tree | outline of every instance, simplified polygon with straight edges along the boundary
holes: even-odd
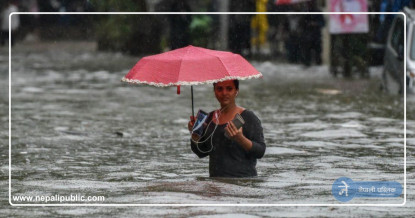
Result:
[[[106,15],[98,16],[95,26],[96,36],[98,43],[98,49],[106,51],[119,51],[133,55],[137,55],[153,53],[157,53],[161,51],[160,46],[161,25],[157,15]],[[105,12],[116,12],[120,11],[125,12],[147,12],[145,1],[123,0],[124,1],[111,0],[105,1],[93,0],[92,4],[96,11]]]

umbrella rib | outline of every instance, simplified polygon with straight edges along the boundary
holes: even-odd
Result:
[[[215,56],[221,63],[225,69],[227,74],[229,75],[227,76],[231,76],[227,68],[221,59],[217,56]]]
[[[186,49],[186,52],[180,60],[180,63],[179,72],[176,79],[176,83],[175,81],[176,84],[179,83],[180,72],[181,72],[182,67],[182,63],[184,58],[188,53],[189,49]]]
[[[223,62],[218,56],[212,54],[204,53],[206,54],[217,58],[225,69],[225,70],[229,77],[230,76],[231,76],[229,73],[228,69],[227,68]]]

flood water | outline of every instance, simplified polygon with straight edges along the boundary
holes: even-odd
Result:
[[[163,88],[125,84],[119,81],[139,59],[121,54],[96,52],[94,43],[61,43],[18,45],[12,50],[12,124],[11,128],[12,196],[43,196],[79,194],[93,196],[105,196],[105,201],[91,203],[112,204],[329,204],[342,204],[331,195],[332,183],[340,177],[348,177],[356,181],[395,181],[404,184],[404,100],[400,97],[382,93],[379,89],[382,67],[372,67],[370,79],[350,79],[334,78],[329,75],[327,66],[313,66],[309,68],[284,63],[252,61],[253,65],[264,75],[262,79],[241,81],[237,104],[253,111],[262,121],[267,148],[265,155],[257,164],[258,177],[246,179],[213,179],[208,177],[208,158],[200,159],[190,150],[187,122],[191,112],[190,87],[182,87],[182,93],[177,96],[175,87]],[[0,141],[2,150],[1,171],[1,214],[50,216],[48,215],[91,215],[112,216],[117,214],[128,215],[139,213],[157,216],[201,216],[220,215],[283,216],[360,215],[384,216],[390,214],[405,216],[412,214],[414,188],[413,157],[415,138],[414,101],[409,100],[407,105],[408,199],[407,207],[225,207],[130,207],[126,208],[102,207],[27,208],[6,206],[8,202],[8,53],[1,51]],[[196,108],[211,111],[219,106],[214,97],[211,85],[194,87]],[[361,204],[400,204],[404,200],[402,195],[398,198],[356,198],[346,203]]]

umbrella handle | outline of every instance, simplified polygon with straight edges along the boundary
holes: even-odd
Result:
[[[194,118],[194,108],[193,93],[193,86],[191,86],[191,96],[192,110],[192,115]]]

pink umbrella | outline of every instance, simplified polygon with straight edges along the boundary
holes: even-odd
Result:
[[[180,85],[193,85],[206,84],[235,79],[242,80],[262,77],[262,74],[255,69],[249,62],[239,55],[234,53],[207,49],[199,47],[189,46],[167,52],[142,58],[137,63],[121,80],[125,82],[139,84],[146,84],[160,87],[173,86],[177,86],[179,91]],[[192,112],[194,115],[193,102],[193,87],[191,87],[192,103]]]

